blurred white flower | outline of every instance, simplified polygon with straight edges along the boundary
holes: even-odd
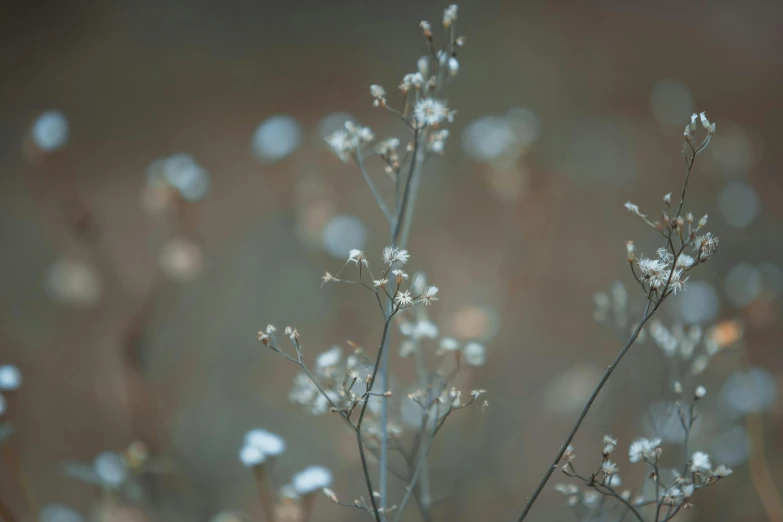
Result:
[[[69,134],[69,127],[68,122],[64,114],[58,111],[47,111],[40,115],[33,125],[31,132],[31,137],[35,145],[40,149],[46,152],[50,152],[58,149],[64,146],[67,141]]]
[[[466,363],[472,366],[481,366],[485,364],[487,360],[486,351],[486,347],[482,344],[475,342],[469,342],[462,348],[463,356]]]
[[[99,274],[92,264],[74,258],[64,257],[55,261],[50,267],[47,274],[47,287],[54,298],[68,305],[83,307],[88,307],[96,303],[100,298],[102,290],[102,282]]]
[[[341,361],[342,356],[342,352],[340,346],[335,346],[320,354],[316,359],[316,365],[322,369],[327,368],[333,366],[337,364]]]
[[[711,465],[709,455],[703,452],[698,451],[692,454],[691,461],[690,470],[693,472],[706,471],[710,471]]]
[[[203,256],[201,248],[196,242],[185,238],[171,238],[165,242],[161,249],[160,258],[160,266],[164,273],[172,279],[179,281],[186,281],[191,280],[197,276],[202,271],[203,265]]]
[[[301,128],[295,119],[287,115],[277,115],[269,118],[259,125],[252,138],[252,149],[257,159],[265,163],[273,163],[281,160],[295,151],[301,140]]]
[[[199,201],[207,194],[210,184],[210,179],[207,170],[198,163],[190,154],[179,153],[153,162],[148,169],[148,176],[151,176],[150,182],[155,182],[156,175],[160,173],[165,181],[179,192],[183,199],[190,201]]]
[[[240,460],[245,467],[253,467],[264,463],[266,456],[258,447],[247,444],[240,449],[239,456]]]
[[[22,381],[22,375],[20,371],[16,366],[10,365],[2,365],[0,368],[0,390],[5,390],[9,391],[18,389],[21,385]]]
[[[124,460],[119,454],[112,452],[103,452],[94,459],[93,468],[101,482],[110,487],[117,487],[123,484],[127,477],[127,467]]]
[[[254,447],[261,451],[264,455],[277,456],[283,453],[286,447],[285,440],[278,435],[263,429],[254,429],[247,432],[244,439],[245,446],[249,446]]]
[[[294,475],[291,483],[297,492],[301,495],[306,495],[315,491],[319,491],[331,485],[332,481],[332,474],[328,469],[320,466],[311,466]]]
[[[629,458],[632,463],[638,462],[643,459],[655,459],[657,456],[657,450],[661,443],[661,439],[653,439],[639,438],[630,445],[629,452]]]

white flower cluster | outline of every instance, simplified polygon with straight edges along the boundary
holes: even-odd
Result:
[[[373,141],[374,135],[370,128],[359,125],[351,121],[347,121],[344,126],[344,130],[338,130],[325,138],[327,143],[332,150],[339,158],[345,162],[349,162],[355,153],[359,153],[364,145]]]
[[[643,493],[634,498],[631,489],[621,491],[617,490],[622,484],[619,474],[619,466],[609,459],[617,445],[617,440],[607,434],[603,439],[602,450],[602,459],[596,471],[588,475],[580,475],[574,467],[575,451],[573,447],[569,446],[563,456],[565,461],[562,470],[567,476],[580,480],[586,487],[585,491],[573,484],[559,483],[555,485],[555,490],[565,495],[569,506],[583,506],[590,518],[598,516],[605,518],[609,516],[607,503],[596,503],[600,496],[614,497],[621,501],[615,507],[623,512],[629,507],[637,508],[658,502],[660,506],[687,507],[691,505],[694,492],[732,474],[732,469],[722,465],[713,469],[709,455],[700,451],[694,452],[680,471],[673,471],[674,478],[670,482],[661,476],[660,459],[662,452],[660,439],[639,438],[630,445],[628,453],[631,463],[644,462],[647,468],[645,476],[650,478],[658,490],[649,500]]]

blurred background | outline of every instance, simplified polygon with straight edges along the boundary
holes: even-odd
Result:
[[[400,122],[372,106],[368,85],[379,82],[396,101],[396,86],[427,50],[417,24],[422,18],[438,23],[446,5],[433,2],[135,1],[5,2],[0,9],[0,362],[20,368],[23,386],[5,395],[3,422],[13,423],[14,434],[1,443],[0,498],[18,520],[35,520],[46,505],[48,522],[73,521],[65,506],[87,517],[104,498],[88,472],[96,456],[106,456],[103,476],[117,471],[105,452],[123,452],[135,440],[147,444],[157,468],[139,479],[145,502],[114,501],[107,520],[208,520],[221,511],[245,512],[251,520],[264,520],[251,474],[236,457],[246,430],[259,426],[283,435],[289,447],[269,479],[279,487],[311,463],[330,467],[338,496],[351,500],[364,492],[354,437],[332,416],[315,416],[287,400],[295,368],[258,344],[256,332],[267,324],[297,326],[308,357],[350,341],[370,347],[379,338],[379,317],[366,296],[347,286],[320,286],[319,276],[342,266],[350,248],[362,248],[377,263],[389,232],[358,170],[333,156],[322,139],[349,118],[370,126],[378,137],[405,134]],[[706,111],[718,130],[708,150],[697,158],[685,209],[710,216],[709,229],[722,240],[719,254],[692,276],[688,290],[667,302],[658,317],[664,325],[719,325],[726,346],[691,383],[708,388],[694,445],[736,470],[732,477],[700,494],[678,520],[783,520],[779,491],[783,485],[783,352],[780,348],[783,245],[781,235],[783,104],[783,3],[764,0],[745,2],[529,2],[462,1],[457,33],[467,35],[459,75],[443,94],[458,113],[443,155],[427,163],[409,245],[411,270],[424,270],[442,298],[430,311],[442,334],[487,346],[487,364],[464,371],[456,384],[462,389],[487,388],[489,406],[454,413],[433,447],[431,470],[436,520],[515,520],[605,367],[616,353],[645,303],[626,268],[624,241],[631,239],[649,256],[659,245],[655,235],[622,206],[628,199],[655,218],[665,192],[679,193],[684,173],[681,132],[692,112]],[[575,442],[581,465],[595,465],[605,432],[619,438],[621,472],[631,488],[643,478],[624,455],[633,438],[665,434],[673,406],[671,363],[649,338],[631,351],[597,401]],[[573,516],[553,488],[558,472],[533,511],[531,520],[570,520]],[[367,515],[321,499],[314,520],[363,520]],[[402,394],[416,378],[411,361],[394,356],[394,389]],[[595,293],[604,291],[619,312],[596,309]],[[370,164],[381,182],[383,166]],[[628,287],[627,306],[617,284]]]

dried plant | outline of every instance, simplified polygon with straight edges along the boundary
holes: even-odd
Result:
[[[689,124],[685,127],[682,154],[686,164],[686,171],[678,205],[673,208],[671,192],[665,195],[660,219],[653,222],[631,202],[624,204],[627,210],[638,217],[664,239],[654,258],[637,255],[634,241],[626,241],[626,252],[629,269],[646,300],[645,310],[628,339],[608,368],[591,394],[553,461],[524,507],[518,521],[524,520],[559,463],[565,458],[564,471],[581,480],[601,494],[613,496],[625,504],[639,519],[643,520],[636,507],[614,491],[612,478],[617,472],[616,466],[607,459],[617,442],[609,436],[605,437],[603,466],[588,479],[578,475],[572,466],[573,450],[571,443],[596,398],[623,358],[639,337],[644,328],[666,299],[684,288],[692,270],[712,257],[718,249],[719,239],[705,230],[709,218],[705,215],[696,222],[692,213],[683,214],[683,209],[695,158],[708,147],[717,127],[702,113],[693,115]],[[659,491],[661,486],[658,464],[660,439],[640,439],[632,445],[630,455],[633,462],[641,460],[654,467],[656,479],[655,498],[656,510],[654,522],[659,522],[664,503]],[[719,478],[712,475],[707,458],[707,467],[700,471],[705,477],[693,472],[690,482],[679,477],[668,487],[669,494],[684,484],[694,490],[712,483]],[[676,501],[673,496],[667,497],[670,506],[678,505],[663,518],[667,521],[676,514],[681,506],[690,502],[690,496],[681,492]],[[681,411],[682,424],[686,434],[686,441],[695,420],[693,404],[687,415]],[[705,135],[700,142],[695,136],[700,123]],[[683,474],[687,473],[694,459],[684,465]],[[704,388],[697,388],[695,399],[699,398],[699,390]]]

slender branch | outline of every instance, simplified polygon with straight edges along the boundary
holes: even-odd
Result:
[[[411,157],[411,161],[405,186],[402,197],[398,203],[396,210],[397,214],[392,224],[392,230],[391,237],[393,246],[400,246],[404,248],[405,245],[400,245],[400,236],[402,229],[403,221],[406,210],[409,204],[412,182],[415,176],[420,138],[420,129],[414,130],[414,147]]]
[[[417,465],[411,479],[410,483],[407,488],[404,496],[400,503],[394,522],[399,522],[402,518],[405,508],[410,500],[411,496],[416,488],[416,485],[420,475],[426,466],[427,456],[434,440],[435,435],[442,424],[437,422],[439,415],[439,408],[436,413],[431,434],[422,450],[418,460]]]
[[[357,164],[367,184],[376,200],[377,204],[389,223],[392,224],[392,216],[387,207],[374,182],[365,168],[364,162],[361,151],[357,151],[356,156]]]
[[[636,340],[645,324],[654,314],[660,303],[656,304],[651,308],[652,302],[648,300],[647,308],[639,324],[613,361],[609,366],[596,387],[593,391],[566,439],[563,443],[555,458],[542,479],[533,493],[528,499],[526,504],[521,514],[518,519],[518,522],[522,522],[527,516],[530,510],[545,486],[577,432],[590,409],[594,401],[613,372],[627,352]]]

